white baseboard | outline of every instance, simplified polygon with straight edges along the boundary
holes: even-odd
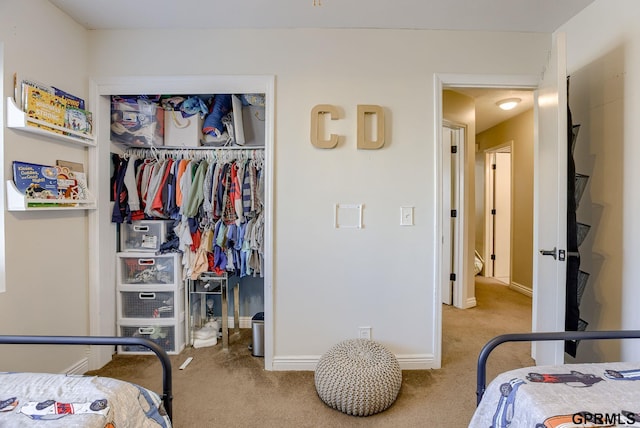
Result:
[[[86,373],[89,369],[89,367],[88,358],[83,358],[83,359],[79,361],[70,367],[63,371],[63,373],[70,375],[81,375]]]
[[[476,306],[477,306],[477,301],[475,297],[473,297],[467,299],[465,309],[472,308]]]
[[[308,355],[304,356],[273,357],[273,371],[314,371],[321,356]],[[437,368],[433,354],[406,354],[404,355],[397,355],[396,357],[402,370],[415,370],[432,369]]]
[[[509,288],[522,294],[532,297],[533,293],[532,294],[532,289],[523,285],[512,281],[509,286]]]

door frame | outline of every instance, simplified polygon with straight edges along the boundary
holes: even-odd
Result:
[[[443,255],[443,241],[450,240],[450,236],[445,236],[443,226],[445,219],[443,215],[444,196],[443,191],[443,140],[442,136],[443,112],[443,89],[448,88],[463,87],[504,89],[504,88],[537,90],[539,82],[539,75],[494,75],[472,74],[435,74],[434,76],[434,100],[435,160],[434,177],[436,200],[434,207],[434,214],[436,229],[434,244],[434,282],[433,311],[435,315],[434,326],[434,358],[437,369],[441,366],[442,358],[442,283],[449,280],[448,256]],[[473,219],[466,215],[461,222],[463,231],[473,231],[475,225]],[[469,243],[473,236],[463,235],[464,242]],[[466,227],[467,222],[471,222],[470,227]],[[465,260],[465,253],[461,259]],[[538,167],[536,163],[534,170]]]

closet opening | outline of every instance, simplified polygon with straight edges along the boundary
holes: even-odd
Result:
[[[153,287],[148,284],[122,284],[122,276],[116,275],[114,267],[123,264],[116,255],[121,249],[121,238],[116,235],[117,226],[110,220],[120,210],[116,201],[109,201],[112,185],[114,155],[128,163],[147,166],[155,164],[170,175],[179,164],[191,169],[197,187],[204,192],[212,190],[214,170],[224,171],[223,181],[236,189],[238,198],[229,201],[228,194],[221,192],[213,205],[228,211],[221,216],[210,211],[211,205],[204,206],[205,196],[198,196],[189,207],[191,211],[185,218],[189,234],[197,230],[198,238],[213,239],[216,222],[221,230],[223,223],[227,233],[215,237],[235,245],[218,248],[217,253],[198,252],[199,246],[191,245],[187,252],[183,244],[180,263],[186,275],[181,278],[176,297],[182,292],[174,317],[176,329],[182,329],[185,347],[193,345],[193,332],[189,327],[194,321],[193,307],[202,307],[205,317],[225,322],[232,332],[240,328],[251,328],[254,315],[261,312],[264,317],[264,364],[266,370],[272,370],[273,348],[272,276],[273,146],[273,112],[274,78],[270,76],[181,76],[147,78],[125,77],[92,81],[96,134],[99,141],[97,165],[89,165],[89,179],[95,181],[101,190],[96,214],[89,217],[92,242],[100,243],[90,250],[90,271],[91,333],[97,335],[118,335],[123,326],[129,326],[130,320],[112,309],[122,309],[121,294],[128,287]],[[263,104],[259,112],[253,111],[246,103],[236,111],[243,114],[245,120],[260,122],[262,128],[251,128],[242,135],[236,132],[198,141],[186,140],[178,145],[166,145],[168,134],[164,135],[164,143],[149,145],[145,142],[140,146],[114,141],[113,130],[126,136],[122,127],[113,127],[113,97],[123,94],[156,94],[186,98],[194,94],[261,95]],[[242,187],[235,178],[240,171],[248,171],[250,166],[254,186],[246,194],[249,204],[253,201],[260,204],[262,210],[246,216],[256,220],[260,216],[260,224],[252,234],[260,235],[260,248],[252,243],[243,253],[239,240],[240,226],[249,222],[231,215],[242,213]],[[190,305],[187,281],[211,270],[218,276],[228,277],[229,284],[225,293],[193,294],[205,298],[196,302],[203,305]],[[166,127],[170,121],[174,133],[183,131],[188,121],[174,112],[164,112]],[[111,351],[103,352],[97,349],[90,359],[90,366],[100,367],[111,359]],[[242,120],[242,116],[230,115],[224,119],[233,127],[233,121]],[[176,220],[181,216],[159,215],[158,220]],[[220,290],[207,277],[202,286],[211,285],[213,290]],[[170,195],[176,188],[165,188],[162,197]],[[232,170],[235,179],[227,182]],[[156,219],[153,215],[145,215],[145,219]],[[225,128],[233,132],[240,128]],[[210,304],[213,308],[212,312],[207,311]],[[189,260],[181,258],[186,253]],[[222,294],[227,301],[223,305]],[[242,138],[244,144],[237,144]]]

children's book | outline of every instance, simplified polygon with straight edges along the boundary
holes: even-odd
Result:
[[[54,199],[58,198],[58,171],[56,166],[44,165],[17,161],[13,161],[13,178],[17,189],[29,199]]]
[[[60,89],[55,87],[51,87],[55,95],[65,99],[66,105],[67,107],[71,107],[79,109],[85,109],[85,101],[81,98]]]
[[[91,112],[84,110],[80,108],[71,107],[67,106],[65,112],[65,121],[64,126],[69,129],[87,134],[91,134],[92,130],[92,116]]]
[[[74,199],[85,200],[89,198],[86,175],[84,171],[84,167],[82,163],[61,160],[57,160],[56,163],[59,173],[58,178],[59,191],[62,190],[60,185],[65,183],[60,182],[60,174],[70,176],[72,176],[75,181],[75,186],[76,186]]]
[[[64,99],[35,86],[25,85],[25,100],[24,104],[25,112],[28,117],[62,127],[65,125],[65,116],[66,106]],[[28,122],[29,125],[43,128],[56,133],[62,133],[62,131],[41,125]]]

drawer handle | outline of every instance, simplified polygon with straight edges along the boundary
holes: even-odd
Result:
[[[146,293],[143,292],[139,293],[139,299],[143,300],[148,299],[153,300],[156,298],[156,294],[154,293]]]
[[[143,225],[145,226],[138,225],[134,225],[133,227],[133,231],[136,232],[148,232],[149,230],[149,226]]]
[[[139,265],[155,265],[155,259],[139,259],[138,262]]]
[[[140,327],[138,330],[139,334],[144,335],[150,335],[154,333],[155,332],[155,328],[153,327]]]

